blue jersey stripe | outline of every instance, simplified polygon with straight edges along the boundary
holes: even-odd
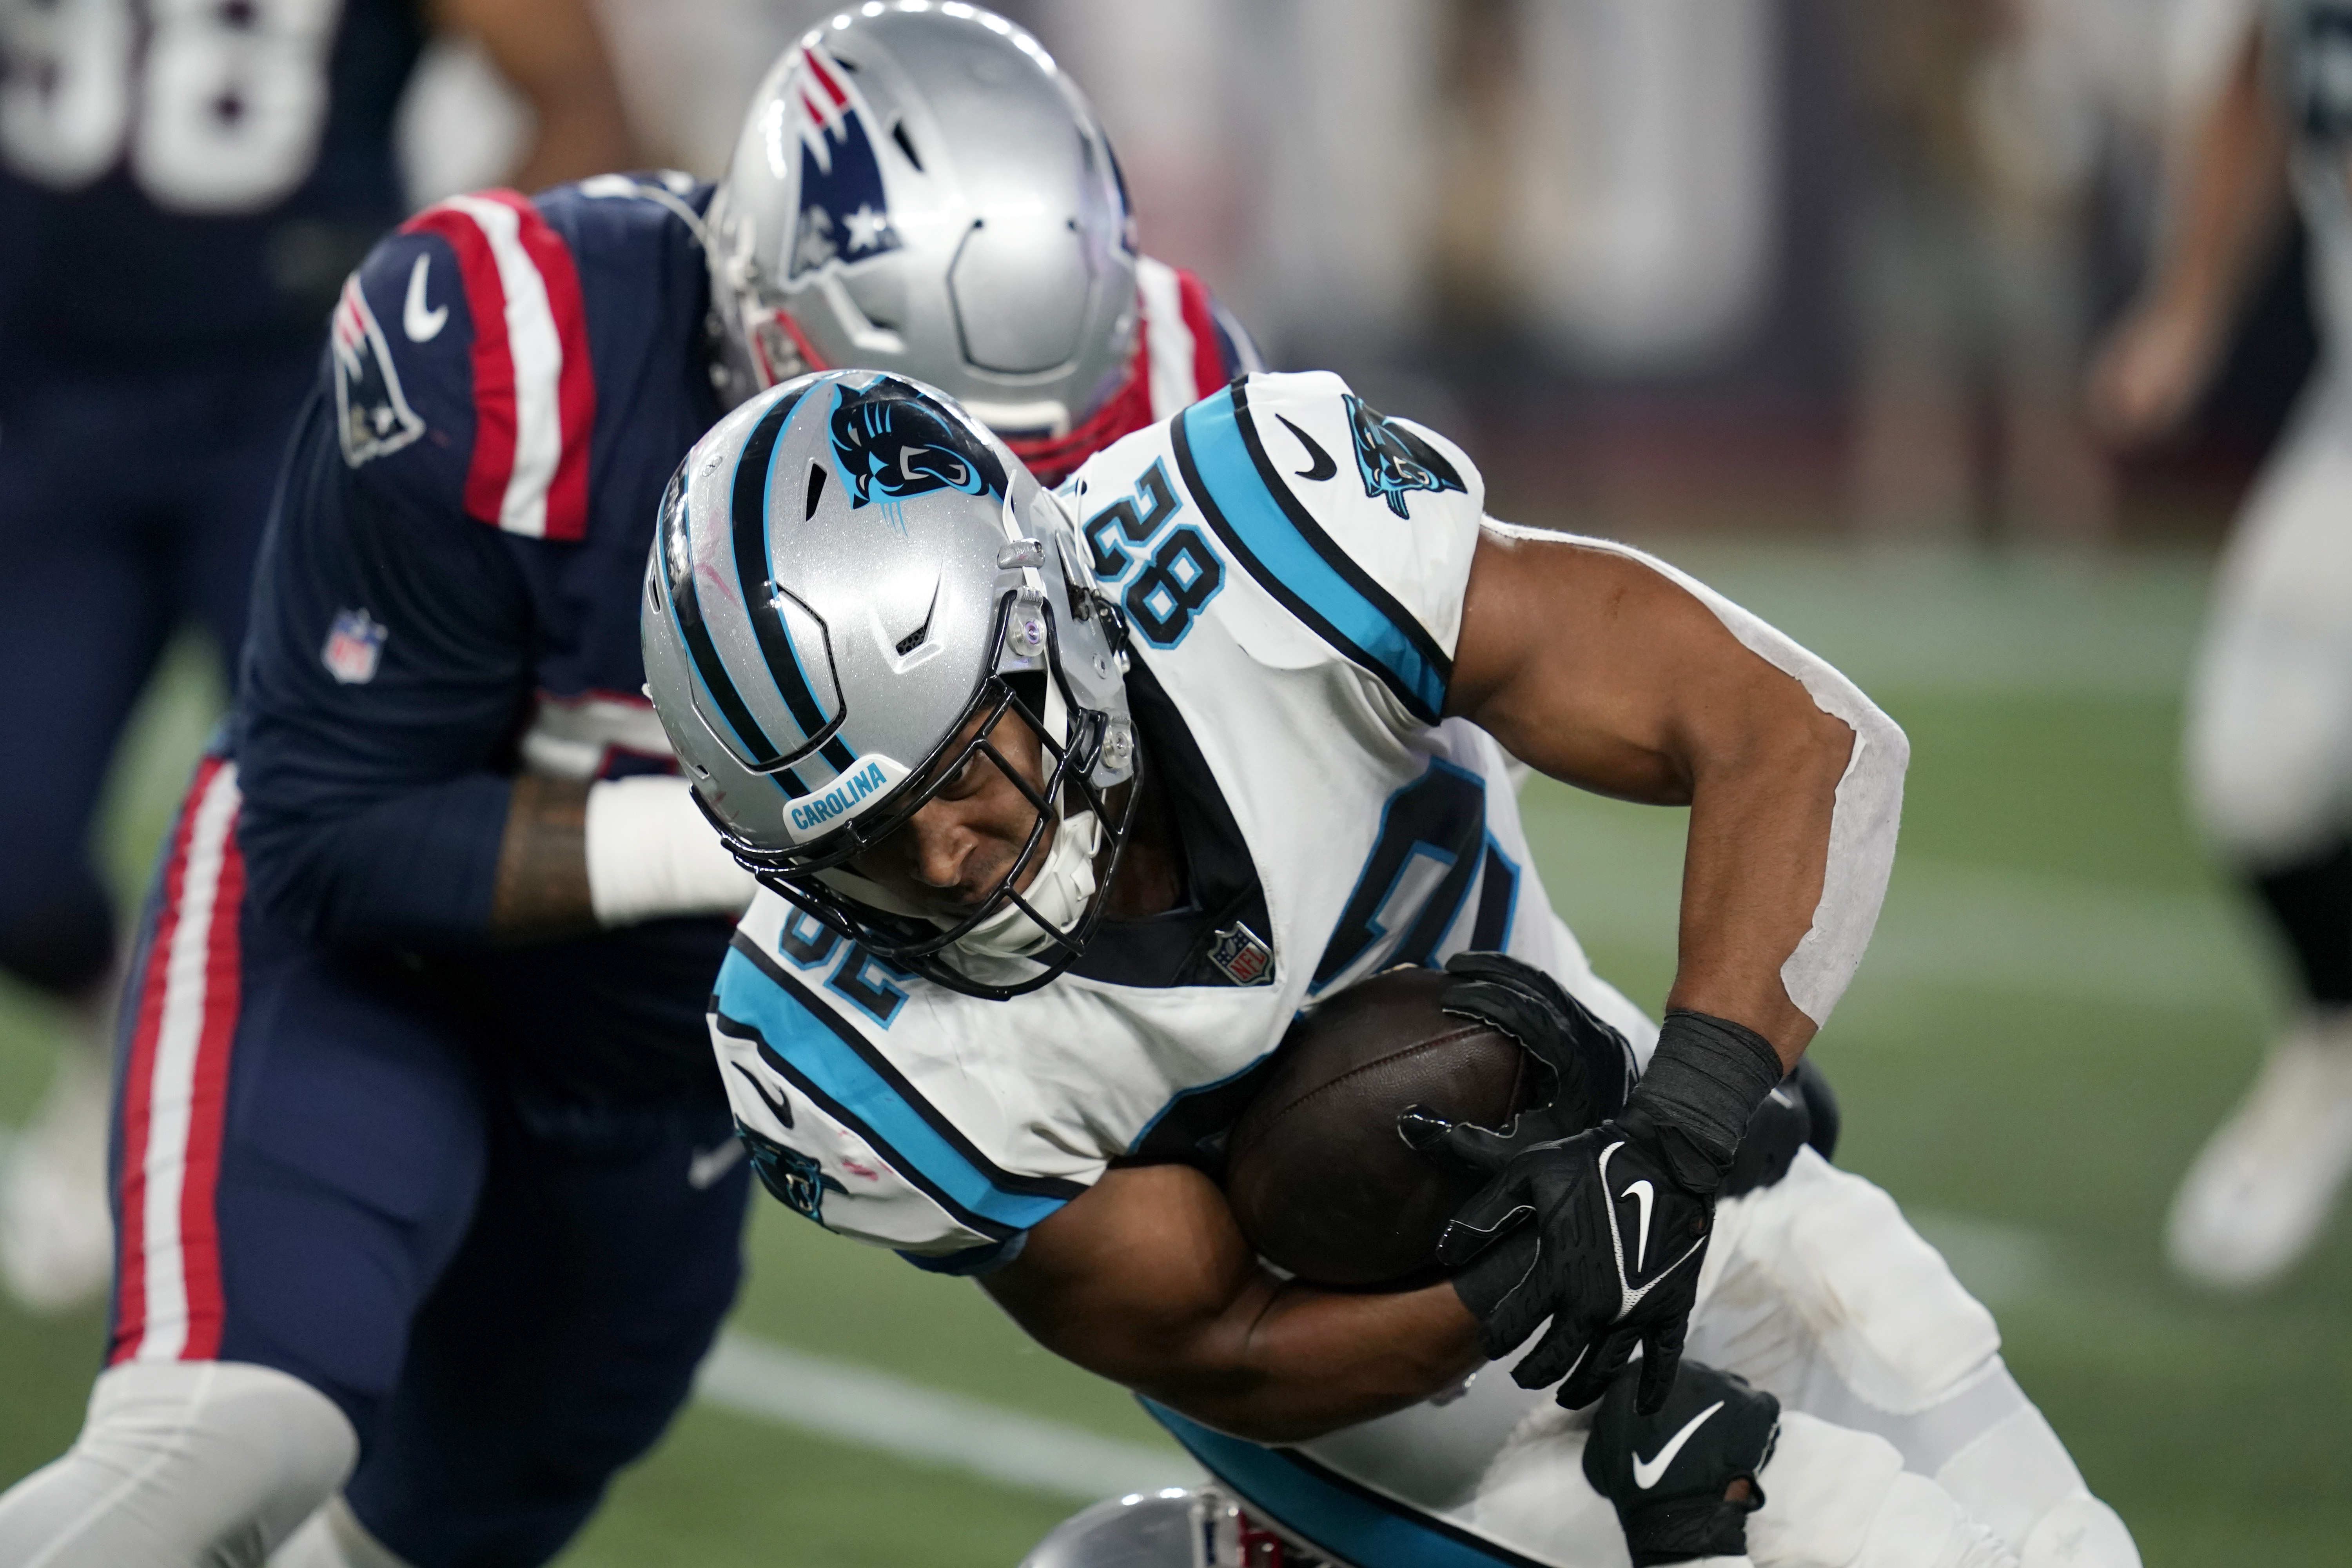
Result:
[[[1341,1477],[1295,1450],[1270,1448],[1212,1430],[1147,1398],[1139,1401],[1219,1482],[1239,1495],[1251,1510],[1340,1561],[1405,1568],[1541,1568],[1535,1561]]]
[[[720,969],[713,1003],[724,1018],[754,1030],[780,1062],[899,1172],[983,1233],[998,1235],[1035,1226],[1085,1189],[1078,1184],[1047,1178],[1020,1178],[1000,1171],[949,1129],[901,1079],[872,1058],[854,1026],[838,1019],[804,987],[745,950],[740,938]]]
[[[1189,408],[1175,419],[1171,431],[1179,468],[1211,525],[1233,554],[1268,591],[1342,652],[1382,679],[1416,717],[1433,723],[1443,714],[1451,661],[1418,621],[1337,545],[1270,469],[1245,414],[1247,384],[1239,384]]]

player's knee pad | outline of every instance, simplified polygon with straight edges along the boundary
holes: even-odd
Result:
[[[2250,628],[2209,653],[2191,706],[2184,758],[2189,794],[2199,822],[2226,850],[2239,858],[2265,864],[2299,858],[2341,828],[2352,780],[2352,679],[2336,667],[2342,655],[2305,655]]]
[[[2019,1549],[2021,1568],[2140,1568],[2141,1559],[2128,1530],[2112,1508],[2084,1490],[2043,1514]]]
[[[68,1454],[0,1499],[0,1562],[68,1568],[253,1568],[339,1485],[357,1458],[357,1436],[339,1407],[306,1383],[273,1369],[236,1362],[132,1363],[110,1369],[97,1381],[81,1433]]]
[[[1940,1255],[1911,1228],[1893,1199],[1875,1185],[1801,1150],[1782,1182],[1752,1195],[1741,1247],[1746,1261],[1771,1280],[1780,1309],[1795,1311],[1853,1396],[1878,1412],[1905,1416],[1939,1405],[1996,1367],[2000,1337],[1991,1314],[1962,1288]],[[1810,1406],[1814,1402],[1780,1388],[1783,1396]]]
[[[1664,1402],[1655,1413],[1644,1415],[1636,1409],[1639,1366],[1628,1366],[1613,1380],[1599,1403],[1582,1461],[1586,1479],[1615,1507],[1634,1568],[1745,1554],[1747,1518],[1762,1504],[1759,1473],[1771,1458],[1779,1430],[1780,1403],[1737,1377],[1685,1359]],[[1739,1501],[1725,1496],[1738,1481],[1747,1483]]]
[[[2018,1568],[2016,1557],[1994,1534],[1969,1517],[1937,1483],[1904,1470],[1900,1455],[1883,1438],[1790,1411],[1783,1415],[1780,1442],[1760,1475],[1767,1500],[1748,1523],[1748,1550],[1757,1568]]]

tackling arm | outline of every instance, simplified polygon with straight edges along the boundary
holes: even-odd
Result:
[[[1223,1431],[1268,1445],[1297,1442],[1408,1406],[1443,1391],[1482,1363],[1472,1317],[1448,1284],[1397,1293],[1338,1293],[1278,1279],[1260,1267],[1215,1184],[1189,1166],[1161,1165],[1111,1170],[1091,1189],[1035,1227],[1014,1262],[981,1279],[982,1285],[1029,1334],[1059,1355]]]

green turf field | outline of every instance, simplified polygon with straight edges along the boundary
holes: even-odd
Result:
[[[1847,1107],[1846,1163],[1890,1187],[2001,1317],[2011,1359],[2100,1491],[2124,1512],[2152,1566],[2340,1563],[2352,1529],[2352,1247],[2341,1224],[2312,1265],[2279,1295],[2251,1306],[2214,1303],[2167,1279],[2157,1232],[2173,1182],[2251,1068],[2271,1020],[2262,950],[2200,858],[2177,800],[2177,690],[2195,631],[2204,564],[2191,556],[2133,557],[2113,567],[1849,557],[1820,551],[1677,544],[1665,550],[1840,662],[1906,726],[1915,748],[1903,856],[1874,953],[1817,1048]],[[1006,1566],[1074,1500],[816,1436],[706,1403],[690,1410],[565,1561],[582,1566],[793,1564],[799,1568]],[[1158,1439],[1125,1396],[1030,1348],[971,1286],[923,1275],[764,1205],[752,1234],[753,1276],[735,1323],[745,1334],[1098,1434],[1107,1451]],[[1654,1007],[1670,975],[1679,820],[1538,783],[1526,803],[1546,882],[1603,971]],[[36,1324],[0,1306],[0,1479],[40,1463],[71,1436],[96,1352],[96,1319]],[[184,659],[150,709],[108,815],[110,847],[131,886],[202,727],[208,690],[199,659]],[[0,1124],[20,1118],[37,1091],[51,1022],[19,999],[0,996]]]

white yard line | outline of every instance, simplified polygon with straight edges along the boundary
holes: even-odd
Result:
[[[1020,1489],[1085,1500],[1200,1483],[1202,1473],[1172,1443],[1166,1450],[1128,1442],[916,1384],[872,1369],[823,1358],[732,1331],[724,1333],[697,1375],[699,1399],[731,1411],[878,1450],[919,1463],[951,1468]]]

